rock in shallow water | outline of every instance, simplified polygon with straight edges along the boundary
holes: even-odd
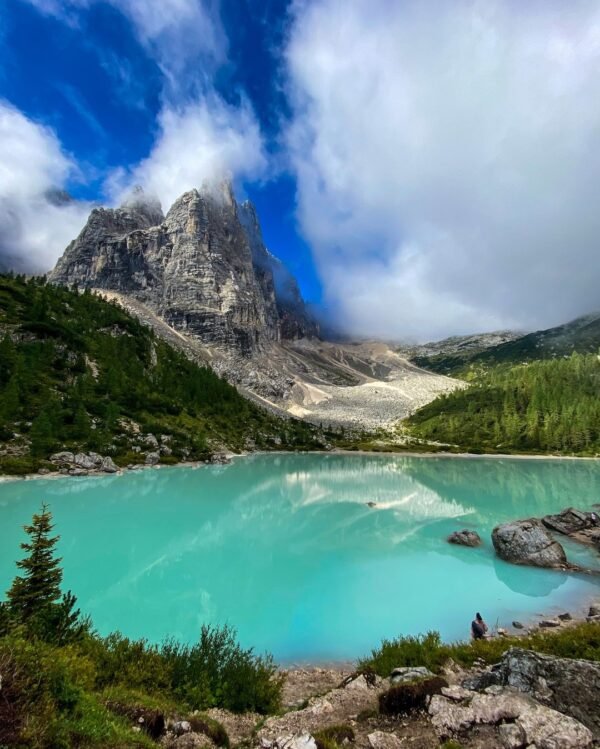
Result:
[[[454,532],[446,539],[449,543],[471,547],[475,547],[481,545],[482,541],[478,533],[474,531],[466,529]]]
[[[540,520],[534,518],[525,520],[519,520],[497,526],[492,532],[492,539],[495,550],[498,556],[506,561],[518,564],[552,568],[561,567],[567,564],[566,554],[561,544],[554,540]]]

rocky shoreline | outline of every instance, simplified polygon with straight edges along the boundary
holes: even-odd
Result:
[[[136,714],[136,730],[147,730],[158,723],[160,730],[153,736],[166,749],[215,748],[208,722],[217,721],[228,737],[229,746],[250,749],[386,749],[427,749],[439,747],[471,749],[589,749],[600,746],[600,663],[547,655],[516,646],[507,650],[495,665],[488,665],[476,660],[472,667],[466,668],[449,659],[437,675],[424,666],[395,667],[386,678],[365,670],[322,668],[290,669],[286,671],[281,713],[267,718],[251,713],[236,715],[220,708],[183,718],[177,715]]]

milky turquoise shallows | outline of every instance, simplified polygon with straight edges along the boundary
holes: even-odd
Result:
[[[466,638],[473,615],[478,609],[491,624],[581,606],[600,591],[598,580],[505,564],[494,557],[489,534],[495,524],[510,519],[541,515],[571,505],[587,508],[600,500],[600,462],[498,459],[470,459],[307,454],[303,455],[261,455],[236,459],[228,466],[150,470],[116,476],[0,483],[0,589],[5,591],[15,572],[13,561],[20,556],[21,527],[44,500],[50,504],[61,539],[59,549],[65,569],[65,586],[71,588],[102,634],[118,629],[128,635],[158,641],[167,636],[193,641],[203,623],[233,623],[243,644],[270,651],[281,661],[349,659],[366,653],[383,638],[438,629],[446,639]],[[449,545],[444,539],[451,531],[465,527],[479,531],[485,545],[477,550]]]

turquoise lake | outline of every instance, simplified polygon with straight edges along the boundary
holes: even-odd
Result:
[[[589,461],[346,455],[282,454],[236,458],[230,465],[153,469],[116,476],[4,482],[0,486],[0,590],[6,590],[16,571],[14,561],[21,557],[22,526],[45,500],[54,514],[64,569],[64,588],[71,588],[101,634],[117,629],[129,636],[159,641],[168,636],[194,641],[202,623],[235,625],[242,644],[272,652],[280,662],[348,660],[367,653],[384,638],[436,629],[448,640],[468,638],[471,618],[480,610],[490,625],[510,626],[512,618],[526,620],[568,608],[575,613],[600,592],[599,579],[505,564],[494,556],[489,533],[501,521],[545,514],[571,505],[587,509],[600,500],[600,461]],[[477,549],[452,546],[444,540],[451,531],[465,527],[479,531],[485,545]],[[571,559],[600,566],[600,559],[584,549],[569,544]]]

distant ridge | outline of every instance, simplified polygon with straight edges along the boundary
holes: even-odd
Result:
[[[446,352],[435,354],[416,354],[411,358],[414,363],[430,370],[448,375],[456,374],[466,367],[472,365],[514,364],[528,361],[569,356],[572,352],[583,353],[596,353],[600,347],[600,312],[595,312],[577,318],[565,324],[519,336],[496,345],[489,346],[477,351],[469,350]]]

